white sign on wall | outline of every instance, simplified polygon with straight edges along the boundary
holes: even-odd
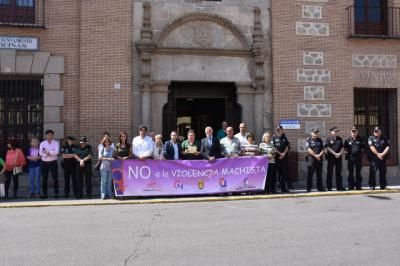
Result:
[[[1,36],[0,34],[0,49],[6,49],[27,50],[38,50],[39,48],[39,42],[38,38],[34,37],[25,37],[5,36]]]
[[[283,129],[299,129],[301,128],[301,124],[300,120],[288,119],[284,120],[280,120],[280,125],[281,125]]]

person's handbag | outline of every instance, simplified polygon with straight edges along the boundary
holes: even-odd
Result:
[[[18,154],[18,150],[16,150],[16,153],[14,161],[13,175],[15,175],[22,174],[23,172],[23,168],[19,166],[20,167],[16,166]]]

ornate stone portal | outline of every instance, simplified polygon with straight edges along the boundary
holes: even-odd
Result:
[[[247,122],[249,130],[254,131],[259,138],[263,131],[272,129],[272,96],[270,78],[264,67],[266,59],[264,55],[270,46],[269,39],[264,36],[261,24],[261,10],[257,7],[252,7],[253,20],[250,31],[250,37],[243,32],[241,28],[228,19],[216,13],[200,12],[185,12],[173,20],[169,21],[165,18],[165,25],[160,29],[155,29],[152,25],[153,20],[160,24],[160,18],[164,14],[158,10],[157,16],[152,17],[152,3],[144,2],[143,4],[137,3],[136,7],[142,6],[143,12],[141,13],[142,23],[140,31],[140,39],[135,41],[136,54],[141,58],[137,74],[141,77],[137,80],[137,92],[132,93],[141,100],[134,101],[134,125],[143,124],[150,125],[151,129],[157,132],[162,132],[162,117],[163,107],[168,101],[169,85],[174,81],[197,82],[232,82],[236,84],[237,99],[242,108],[242,120]],[[269,81],[264,80],[266,75]]]

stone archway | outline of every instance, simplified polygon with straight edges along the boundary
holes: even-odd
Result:
[[[260,135],[266,126],[264,116],[265,112],[263,99],[265,94],[264,77],[264,59],[262,52],[263,35],[261,31],[259,7],[254,9],[254,31],[252,40],[246,38],[239,28],[229,20],[219,15],[200,12],[195,12],[184,15],[169,23],[162,29],[157,39],[153,41],[153,31],[151,25],[150,3],[143,3],[143,22],[140,41],[136,42],[136,47],[140,53],[141,65],[140,77],[141,95],[141,107],[137,107],[141,113],[141,123],[149,125],[154,131],[162,132],[162,110],[168,99],[168,87],[173,81],[194,82],[230,82],[235,83],[238,102],[242,107],[242,117],[248,124],[250,129]]]

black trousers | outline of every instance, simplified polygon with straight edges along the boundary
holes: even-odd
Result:
[[[311,156],[308,156],[307,163],[308,172],[307,183],[307,190],[311,190],[313,186],[313,176],[316,171],[317,181],[317,188],[318,190],[322,190],[323,189],[322,180],[322,171],[323,163],[322,159],[320,160],[318,160]]]
[[[361,177],[362,164],[361,157],[357,157],[359,158],[349,158],[348,161],[348,183],[349,189],[353,189],[355,188],[360,189],[362,186],[362,175]],[[356,174],[354,179],[354,168]]]
[[[327,171],[327,177],[326,181],[327,189],[330,190],[332,189],[332,184],[333,170],[335,170],[336,182],[336,188],[339,189],[343,189],[342,180],[343,179],[341,174],[342,170],[342,159],[340,158],[328,158]]]
[[[265,186],[265,192],[268,193],[275,193],[276,183],[276,167],[275,163],[269,163],[268,165],[267,176]]]
[[[76,165],[77,177],[77,193],[78,197],[82,197],[83,195],[83,181],[85,182],[86,188],[86,195],[91,197],[92,193],[92,166],[90,162],[86,162],[84,166],[80,168],[80,165],[78,161]]]
[[[376,185],[376,181],[375,179],[377,171],[379,170],[379,179],[380,187],[381,189],[386,188],[387,184],[386,173],[387,171],[386,160],[381,160],[377,158],[373,158],[370,162],[369,181],[369,186],[371,187],[375,187]]]
[[[74,195],[78,197],[78,191],[77,189],[78,187],[76,175],[76,160],[74,159],[64,159],[64,182],[65,180],[64,192],[66,197],[69,197],[70,193],[70,186],[72,180],[72,186]]]
[[[42,179],[42,187],[43,195],[47,196],[48,192],[48,185],[47,185],[49,173],[50,171],[54,184],[54,191],[55,195],[59,195],[58,171],[58,165],[57,161],[53,161],[49,162],[42,161],[41,163]]]
[[[13,171],[5,171],[5,178],[6,176],[5,185],[5,197],[8,198],[9,192],[9,188],[11,183],[11,179],[13,179],[13,193],[14,197],[17,197],[17,193],[19,184],[19,175],[13,175]]]
[[[286,156],[283,160],[277,159],[275,160],[276,170],[276,171],[280,178],[280,186],[282,191],[287,191],[288,179],[289,179],[288,175],[289,165],[289,161],[287,157]]]

